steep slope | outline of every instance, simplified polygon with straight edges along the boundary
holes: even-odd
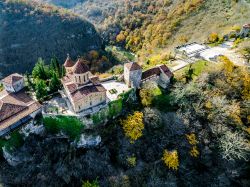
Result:
[[[0,77],[16,71],[21,73],[31,70],[38,57],[41,57],[48,61],[53,55],[57,56],[61,62],[64,60],[67,53],[71,54],[71,56],[75,58],[79,55],[93,49],[100,49],[102,46],[102,42],[100,37],[91,23],[79,18],[68,11],[51,6],[45,5],[39,5],[36,3],[28,3],[25,1],[14,1],[16,0],[9,1],[5,0],[0,2],[0,51]]]
[[[48,3],[54,4],[54,5],[66,8],[70,8],[74,7],[79,3],[81,3],[85,1],[86,0],[43,0],[43,2]],[[41,0],[33,0],[38,2]]]
[[[212,31],[222,34],[230,32],[234,26],[242,26],[242,24],[249,22],[250,12],[250,8],[249,1],[241,0],[216,0],[218,1],[210,0],[128,0],[118,0],[114,1],[106,0],[85,0],[84,2],[76,4],[77,5],[70,9],[77,14],[84,17],[96,25],[102,35],[108,42],[117,43],[139,54],[143,60],[152,54],[162,53],[162,49],[165,51],[173,47],[184,43],[193,41],[204,42]],[[54,2],[51,0],[47,0],[47,2]]]

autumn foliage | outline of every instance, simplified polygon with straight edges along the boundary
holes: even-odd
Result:
[[[121,124],[125,133],[126,137],[128,137],[132,143],[143,135],[142,130],[143,132],[144,127],[143,118],[143,113],[141,112],[136,111],[133,115],[129,115],[126,119],[121,121]]]
[[[163,160],[165,164],[169,169],[178,170],[179,165],[179,161],[178,154],[177,150],[172,151],[164,150],[164,153],[162,159]]]
[[[190,152],[189,150],[189,154],[193,157],[198,157],[199,155],[199,151],[197,146],[198,142],[196,138],[196,135],[193,133],[189,134],[187,134],[186,137],[190,145],[192,146]]]

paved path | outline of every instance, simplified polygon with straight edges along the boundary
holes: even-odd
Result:
[[[216,56],[223,55],[227,57],[235,64],[241,66],[247,65],[245,62],[244,58],[234,49],[232,49],[233,45],[233,42],[227,41],[229,42],[224,42],[224,43],[218,46],[209,48],[200,53],[200,56],[206,60],[210,62],[214,62],[210,60],[210,58]],[[179,64],[175,66],[170,68],[172,72],[178,71],[179,70],[195,62],[200,59],[188,59],[190,60],[184,59],[178,59],[172,62],[177,64]]]

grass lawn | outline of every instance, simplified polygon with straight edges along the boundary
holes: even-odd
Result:
[[[190,68],[194,70],[192,70],[192,76],[191,74],[192,79],[194,79],[198,76],[203,72],[206,70],[210,69],[212,67],[217,65],[214,63],[202,60],[200,60],[195,63],[185,67],[185,68],[179,70],[174,73],[174,75],[177,80],[181,80],[185,79],[185,75],[186,75]]]
[[[131,61],[135,61],[135,56],[134,54],[123,49],[119,47],[113,46],[107,46],[105,50],[109,52],[113,52],[111,53],[121,62]]]

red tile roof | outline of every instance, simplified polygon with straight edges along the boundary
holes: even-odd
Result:
[[[154,75],[155,75],[159,76],[161,72],[159,68],[160,67],[156,67],[152,68],[143,72],[142,75],[142,80],[146,79]]]
[[[7,103],[0,101],[0,122],[14,115],[16,115],[20,112],[28,108],[27,106],[13,104],[11,103]]]
[[[131,71],[140,70],[142,69],[141,66],[134,62],[129,62],[131,63],[126,63],[125,66],[127,68]]]
[[[242,26],[244,27],[242,28],[250,28],[250,24],[246,24]]]
[[[69,55],[68,55],[66,60],[64,64],[64,67],[73,67],[74,65],[74,63],[71,59]]]
[[[89,70],[88,66],[85,64],[83,60],[79,58],[75,65],[73,67],[73,73],[78,74],[82,74],[88,72]]]
[[[106,90],[100,83],[99,85],[95,85],[85,86],[79,89],[78,90],[71,94],[72,99],[75,101],[77,101],[92,93],[106,92]]]
[[[76,91],[77,89],[77,84],[73,83],[69,83],[71,84],[67,84],[66,86],[69,92],[72,93]]]
[[[68,74],[61,79],[61,80],[63,84],[66,84],[72,82],[72,78],[73,74]]]
[[[2,96],[0,100],[0,130],[7,128],[25,117],[41,108],[41,105],[36,101],[35,101],[29,96],[25,93],[25,89],[21,91],[16,93],[9,93],[5,92],[2,94],[1,92],[0,95]]]
[[[166,65],[160,65],[160,66],[152,68],[143,72],[142,75],[142,80],[146,79],[154,75],[155,75],[159,76],[162,72],[166,74],[169,78],[173,77],[173,73],[170,70]]]
[[[3,83],[12,84],[13,84],[18,81],[24,78],[23,77],[23,76],[17,73],[13,73],[15,74],[12,74],[8,76],[1,80]]]
[[[170,78],[173,77],[173,74],[170,70],[166,65],[161,65],[160,67],[163,72]]]
[[[97,76],[93,76],[89,78],[91,82],[95,85],[100,83],[99,77]]]

